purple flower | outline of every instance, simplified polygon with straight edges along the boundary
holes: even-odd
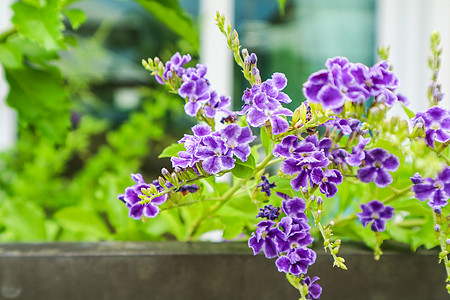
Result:
[[[198,69],[203,71],[196,72],[190,69],[194,68],[190,68],[186,71],[190,71],[190,76],[184,74],[183,78],[183,82],[181,86],[178,91],[178,94],[183,98],[187,98],[188,100],[185,105],[185,113],[194,118],[200,109],[206,102],[210,100],[211,94],[209,84],[207,80],[202,76],[204,69]]]
[[[334,117],[336,118],[330,120],[323,124],[325,125],[337,127],[344,135],[349,135],[353,132],[359,130],[360,126],[360,121],[356,119],[351,118],[347,119],[342,119],[338,117]]]
[[[210,99],[209,100],[203,108],[205,112],[205,115],[209,118],[214,118],[217,112],[220,111],[224,111],[228,114],[229,114],[233,113],[230,111],[225,109],[225,107],[230,105],[231,103],[231,98],[227,96],[222,96],[218,97],[217,93],[213,90],[210,95]]]
[[[274,226],[276,223],[270,220],[265,220],[267,221],[262,221],[257,225],[257,229],[252,234],[248,241],[249,247],[253,249],[254,255],[258,254],[263,249],[266,258],[272,258],[277,256],[279,252],[275,241],[279,239],[284,239],[284,235],[279,228]]]
[[[286,215],[288,217],[295,219],[300,219],[304,221],[304,222],[308,222],[308,219],[304,212],[306,208],[306,204],[304,200],[300,198],[296,197],[295,197],[291,199],[289,198],[282,201],[282,210]]]
[[[316,276],[311,279],[309,276],[308,276],[303,279],[303,284],[306,284],[308,287],[308,294],[306,295],[306,299],[311,300],[316,300],[320,298],[322,292],[322,288],[319,284],[315,283],[315,282],[319,280],[320,278]]]
[[[242,161],[246,161],[251,152],[249,143],[253,141],[256,137],[252,135],[251,131],[249,127],[241,127],[236,124],[230,124],[221,130],[216,132],[211,132],[211,128],[206,125],[197,125],[192,128],[194,135],[185,135],[179,142],[184,144],[186,150],[178,152],[178,157],[171,157],[173,167],[185,168],[190,167],[194,168],[197,163],[202,162],[202,166],[205,171],[211,174],[216,174],[222,171],[233,169],[235,160],[233,155]]]
[[[343,177],[339,170],[333,169],[328,169],[324,171],[320,168],[315,168],[311,173],[311,178],[314,183],[315,184],[319,185],[319,189],[322,193],[326,195],[327,198],[333,197],[338,191],[336,185],[343,183]]]
[[[314,182],[311,178],[311,174],[313,169],[326,167],[330,162],[325,156],[323,151],[315,151],[310,155],[303,157],[299,159],[291,158],[286,159],[281,166],[281,170],[286,174],[290,175],[299,174],[295,178],[291,180],[291,185],[294,190],[299,191],[301,187],[308,187],[308,179],[312,187]]]
[[[417,173],[410,179],[414,184],[411,190],[415,193],[415,197],[420,200],[423,201],[428,199],[428,205],[434,209],[439,209],[442,207],[447,205],[447,201],[450,197],[450,167],[446,167],[444,170],[437,175],[436,179],[430,178],[430,177],[423,179],[421,175]]]
[[[166,62],[163,74],[163,78],[166,80],[169,80],[175,75],[181,78],[184,73],[185,69],[183,67],[184,64],[190,61],[191,61],[191,57],[189,54],[181,56],[179,52],[177,52],[172,56],[170,60]],[[157,78],[158,82],[160,81]]]
[[[285,235],[285,238],[277,241],[279,252],[284,252],[294,248],[305,247],[309,246],[314,240],[310,233],[310,227],[308,223],[308,219],[305,214],[305,218],[301,218],[283,217],[280,222],[279,225]]]
[[[364,227],[365,227],[372,222],[371,229],[375,232],[385,231],[385,225],[386,221],[392,218],[394,213],[394,207],[386,206],[381,202],[377,200],[373,200],[368,203],[360,205],[362,212],[356,214],[361,221]]]
[[[202,166],[204,170],[210,174],[216,174],[224,170],[229,170],[234,168],[234,164],[235,160],[229,153],[224,141],[218,137],[208,136],[203,139],[203,145],[198,148],[196,154],[202,161]]]
[[[436,106],[429,108],[425,113],[417,113],[413,119],[413,123],[421,118],[425,121],[425,141],[430,147],[434,148],[434,141],[441,143],[447,143],[450,139],[450,114],[449,110]]]
[[[391,107],[398,98],[393,92],[399,85],[399,81],[395,74],[389,70],[389,65],[384,61],[382,61],[369,68],[360,63],[354,64],[353,70],[351,72],[358,85],[368,97],[373,96],[377,102],[382,102]]]
[[[232,156],[233,154],[242,161],[245,162],[250,154],[251,150],[249,144],[257,137],[252,135],[252,133],[249,127],[241,127],[237,124],[230,124],[220,131],[220,134],[225,143],[225,145],[228,149],[227,154],[228,156]]]
[[[313,103],[320,103],[326,109],[331,109],[336,113],[342,112],[344,104],[346,100],[358,103],[363,103],[370,97],[375,97],[377,102],[385,102],[387,106],[391,106],[398,98],[393,92],[398,86],[398,78],[390,71],[387,63],[383,61],[370,68],[360,63],[350,63],[345,57],[335,57],[327,60],[326,65],[327,69],[321,70],[312,74],[303,85],[303,93],[307,100]],[[348,128],[341,128],[341,130],[348,132]],[[347,124],[339,124],[342,126]]]
[[[266,176],[262,175],[261,177],[262,183],[261,183],[256,186],[261,187],[261,192],[265,192],[269,197],[271,194],[271,189],[272,189],[276,186],[275,182],[271,183],[269,183],[268,178],[267,180]]]
[[[363,151],[366,145],[370,142],[371,138],[370,137],[366,138],[364,138],[361,134],[359,137],[358,144],[352,149],[352,153],[348,155],[345,159],[348,165],[353,166],[360,166],[365,157],[365,152]]]
[[[298,137],[293,135],[289,135],[282,139],[281,143],[275,145],[273,152],[274,156],[278,157],[291,158],[300,158],[304,154],[308,154],[314,152],[317,146],[312,143],[304,141],[299,142]]]
[[[244,105],[239,113],[241,115],[247,114],[247,121],[250,126],[255,127],[262,127],[268,120],[272,127],[272,134],[276,135],[284,132],[289,128],[289,124],[283,116],[292,116],[293,112],[288,109],[282,107],[281,103],[288,103],[292,101],[286,94],[280,91],[287,85],[287,80],[284,74],[280,73],[276,73],[271,76],[273,77],[260,84],[255,84],[252,88],[245,91],[242,100],[244,101]]]
[[[379,187],[385,187],[392,183],[393,179],[390,173],[386,172],[389,171],[393,172],[397,170],[399,166],[399,161],[398,157],[381,148],[375,148],[365,152],[365,167],[358,169],[357,174],[358,179],[366,183],[373,182]]]
[[[151,186],[145,182],[141,174],[131,174],[132,179],[137,183],[132,186],[126,188],[124,194],[119,194],[118,199],[125,203],[127,208],[129,209],[129,217],[137,220],[142,218],[144,216],[150,218],[154,218],[159,212],[158,206],[164,203],[167,199],[167,194],[154,198],[148,203],[139,204],[146,198],[142,192],[142,189],[146,189]],[[158,192],[162,192],[164,190],[159,183],[157,179],[151,183],[156,186]]]
[[[315,262],[316,258],[316,253],[312,250],[308,248],[294,248],[289,250],[287,254],[282,256],[277,259],[275,263],[280,273],[281,272],[289,273],[295,275],[306,274],[309,266]]]
[[[264,208],[260,208],[260,211],[256,217],[265,218],[269,219],[267,220],[272,220],[272,221],[278,218],[280,209],[279,207],[275,207],[271,204],[269,205],[264,206]]]

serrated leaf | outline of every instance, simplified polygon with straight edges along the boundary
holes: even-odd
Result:
[[[66,9],[63,11],[64,13],[70,21],[71,25],[74,30],[76,30],[86,21],[87,17],[85,13],[82,10],[78,9]]]
[[[5,75],[10,87],[7,103],[18,111],[20,122],[28,122],[33,124],[47,137],[60,144],[64,142],[70,123],[69,101],[66,98],[66,93],[62,85],[62,81],[59,74],[48,72],[27,67],[22,69],[5,69]]]
[[[194,27],[191,19],[183,10],[179,4],[177,0],[135,0],[139,3],[157,19],[189,42],[193,48],[197,51],[199,46],[198,35],[197,31]]]
[[[97,213],[93,211],[80,207],[76,206],[72,206],[70,207],[66,207],[58,211],[54,214],[54,218],[63,229],[64,230],[73,233],[81,233],[81,236],[86,236],[90,237],[95,240],[100,239],[105,239],[109,237],[109,232],[105,224]]]
[[[3,43],[5,44],[0,44],[0,63],[4,65],[7,68],[14,69],[23,67],[22,60],[22,54],[19,48],[13,45],[8,43]]]
[[[46,5],[40,7],[24,2],[15,2],[12,7],[14,14],[12,21],[19,33],[34,41],[38,42],[41,46],[47,50],[59,50],[65,48],[62,31],[64,27],[57,0],[47,0]]]
[[[175,156],[181,151],[185,151],[185,148],[183,143],[173,143],[164,149],[160,155],[159,154],[158,158],[169,158]]]
[[[243,162],[238,159],[236,159],[235,166],[232,170],[231,172],[235,177],[242,178],[247,178],[251,177],[255,168],[255,160],[253,156],[254,155],[250,155],[247,160],[246,162]]]

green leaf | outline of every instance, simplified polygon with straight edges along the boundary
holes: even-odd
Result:
[[[183,10],[179,4],[177,0],[135,0],[139,3],[157,19],[161,22],[167,26],[176,33],[188,41],[197,52],[199,46],[198,35],[197,31],[194,27],[191,19]]]
[[[4,211],[2,218],[8,232],[13,235],[15,241],[46,241],[45,214],[43,209],[32,202],[22,202],[6,201],[2,207]]]
[[[222,235],[224,239],[231,240],[237,237],[242,231],[244,224],[242,218],[238,217],[221,217],[220,219],[224,227],[223,235]]]
[[[40,7],[24,2],[15,2],[12,6],[14,13],[12,20],[19,33],[27,37],[32,41],[36,41],[44,48],[48,50],[57,50],[65,48],[62,31],[64,27],[58,5],[58,0],[48,0],[45,6]]]
[[[236,159],[235,166],[232,170],[231,172],[235,177],[242,178],[248,178],[252,176],[255,168],[255,160],[253,156],[254,155],[250,155],[247,160],[246,162],[243,162],[238,159]]]
[[[19,48],[12,45],[8,43],[3,43],[5,44],[0,44],[0,63],[4,65],[7,68],[14,69],[23,67],[22,60],[22,54]]]
[[[183,151],[185,151],[184,143],[173,143],[164,149],[162,153],[157,157],[160,158],[169,158],[175,156],[177,156],[178,152]]]
[[[403,108],[405,112],[410,119],[414,117],[415,117],[416,114],[403,103],[401,104],[403,104]]]
[[[260,136],[262,145],[263,145],[265,152],[266,156],[267,155],[272,152],[273,148],[273,144],[272,141],[269,136],[267,130],[265,126],[263,126],[262,128],[261,126]]]
[[[84,236],[88,236],[95,240],[100,239],[105,239],[109,237],[109,232],[105,224],[97,213],[93,211],[80,207],[76,206],[72,206],[70,207],[66,207],[59,210],[54,214],[54,218],[64,230],[73,233],[80,233]]]
[[[82,10],[78,9],[66,9],[63,11],[64,13],[70,21],[71,25],[74,30],[76,30],[86,21],[87,17],[85,13]]]
[[[10,91],[7,100],[8,104],[19,112],[20,122],[29,122],[35,125],[43,134],[59,144],[64,142],[70,123],[69,101],[66,98],[66,94],[59,74],[48,72],[27,67],[23,69],[6,69],[6,78],[10,86]]]

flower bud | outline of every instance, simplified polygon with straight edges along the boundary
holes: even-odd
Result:
[[[438,224],[437,223],[434,227],[435,232],[440,232],[441,230],[441,226]]]

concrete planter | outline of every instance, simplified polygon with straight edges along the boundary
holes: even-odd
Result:
[[[267,260],[261,255],[255,257],[245,243],[113,242],[100,243],[1,244],[0,245],[0,299],[60,300],[91,299],[119,300],[201,299],[299,299],[297,291],[288,284],[283,273],[278,273],[273,260]],[[332,268],[332,258],[319,249],[316,263],[309,271],[311,276],[317,275],[324,290],[321,299],[371,300],[376,299],[390,300],[423,299],[431,300],[448,299],[444,282],[446,277],[444,267],[437,263],[437,251],[431,251],[414,253],[386,251],[379,262],[375,262],[371,252],[344,245],[340,253],[346,260],[349,271]]]

